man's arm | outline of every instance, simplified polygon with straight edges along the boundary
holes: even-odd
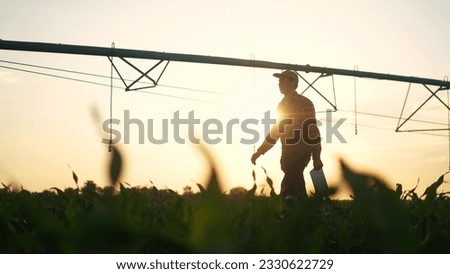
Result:
[[[322,168],[323,167],[323,163],[322,163],[320,155],[321,155],[321,145],[320,143],[318,144],[313,146],[312,156],[313,160],[313,163],[314,169],[318,170]]]
[[[278,125],[276,124],[272,126],[272,127],[269,134],[266,136],[262,144],[261,145],[252,156],[251,159],[252,164],[255,164],[257,159],[258,158],[262,155],[264,154],[274,146],[279,138],[278,129]]]
[[[304,127],[304,131],[307,135],[305,139],[305,143],[311,147],[313,162],[314,169],[318,170],[322,168],[323,166],[320,155],[321,155],[321,139],[320,132],[317,125],[317,121],[315,115],[315,109],[312,103],[306,112],[307,119],[305,121]]]

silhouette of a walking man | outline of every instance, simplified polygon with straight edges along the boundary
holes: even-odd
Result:
[[[279,117],[274,125],[272,125],[270,132],[266,137],[264,141],[251,158],[252,163],[255,164],[257,158],[264,154],[274,146],[279,138],[282,145],[282,153],[280,161],[281,167],[284,173],[284,177],[281,183],[281,188],[280,195],[284,197],[291,195],[300,199],[306,199],[307,195],[303,173],[312,156],[314,169],[321,169],[323,165],[320,156],[321,152],[320,135],[316,122],[314,105],[309,99],[297,93],[297,89],[299,80],[296,72],[290,70],[286,70],[281,73],[276,73],[273,75],[279,79],[279,90],[284,96],[277,108]]]

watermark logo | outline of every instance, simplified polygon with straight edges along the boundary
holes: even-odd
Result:
[[[214,118],[209,118],[203,121],[196,116],[194,111],[187,112],[187,115],[182,115],[179,110],[174,112],[171,119],[166,118],[156,121],[152,118],[143,120],[138,118],[131,117],[130,110],[124,110],[123,120],[115,118],[105,120],[102,125],[102,128],[105,133],[110,134],[110,139],[103,138],[102,143],[107,144],[111,143],[116,144],[123,140],[123,144],[129,144],[137,138],[138,144],[166,144],[172,142],[183,144],[187,142],[195,144],[199,144],[203,142],[207,144],[217,144],[221,143],[232,144],[236,133],[246,136],[239,138],[239,143],[249,145],[257,144],[268,135],[275,133],[274,138],[285,138],[287,143],[293,144],[301,141],[310,142],[317,141],[317,136],[310,136],[311,127],[315,127],[320,128],[326,126],[321,139],[327,143],[331,143],[334,137],[341,143],[348,143],[339,130],[346,119],[341,117],[336,123],[332,123],[332,112],[327,110],[325,124],[319,120],[313,119],[285,119],[278,121],[272,116],[270,111],[266,111],[261,119],[251,118],[242,119],[234,118],[225,121]],[[195,135],[200,129],[201,137]],[[187,137],[181,134],[187,132]],[[122,126],[122,130],[116,129]],[[263,134],[259,134],[262,128]]]

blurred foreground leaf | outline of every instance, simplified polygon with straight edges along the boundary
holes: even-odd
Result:
[[[111,154],[109,166],[109,173],[110,185],[113,186],[117,186],[120,176],[122,172],[123,165],[122,160],[122,156],[117,146],[111,146]]]
[[[395,190],[391,189],[384,184],[382,180],[374,176],[354,171],[345,163],[341,162],[344,177],[345,181],[349,184],[353,192],[354,201],[353,210],[353,214],[361,226],[361,230],[364,234],[362,238],[366,239],[363,249],[368,252],[383,253],[413,253],[419,251],[419,246],[418,239],[414,233],[405,205],[399,198]]]

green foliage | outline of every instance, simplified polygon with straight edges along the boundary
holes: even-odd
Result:
[[[7,253],[450,253],[450,201],[447,193],[439,193],[438,189],[444,181],[443,175],[421,195],[416,194],[416,188],[405,192],[400,184],[394,189],[390,189],[378,177],[353,171],[347,164],[342,163],[343,182],[349,185],[353,191],[352,200],[343,201],[331,200],[326,197],[312,197],[304,202],[292,198],[284,199],[274,193],[272,181],[265,171],[266,180],[271,190],[271,196],[259,196],[256,192],[256,185],[249,191],[235,191],[225,194],[217,177],[213,162],[209,183],[197,193],[188,190],[183,196],[170,190],[160,190],[155,187],[147,188],[131,187],[118,181],[123,166],[120,154],[116,151],[111,156],[110,168],[111,186],[99,188],[93,181],[87,181],[80,189],[77,175],[72,170],[72,176],[78,188],[53,189],[34,194],[23,189],[16,192],[6,185],[0,190],[0,253]]]

